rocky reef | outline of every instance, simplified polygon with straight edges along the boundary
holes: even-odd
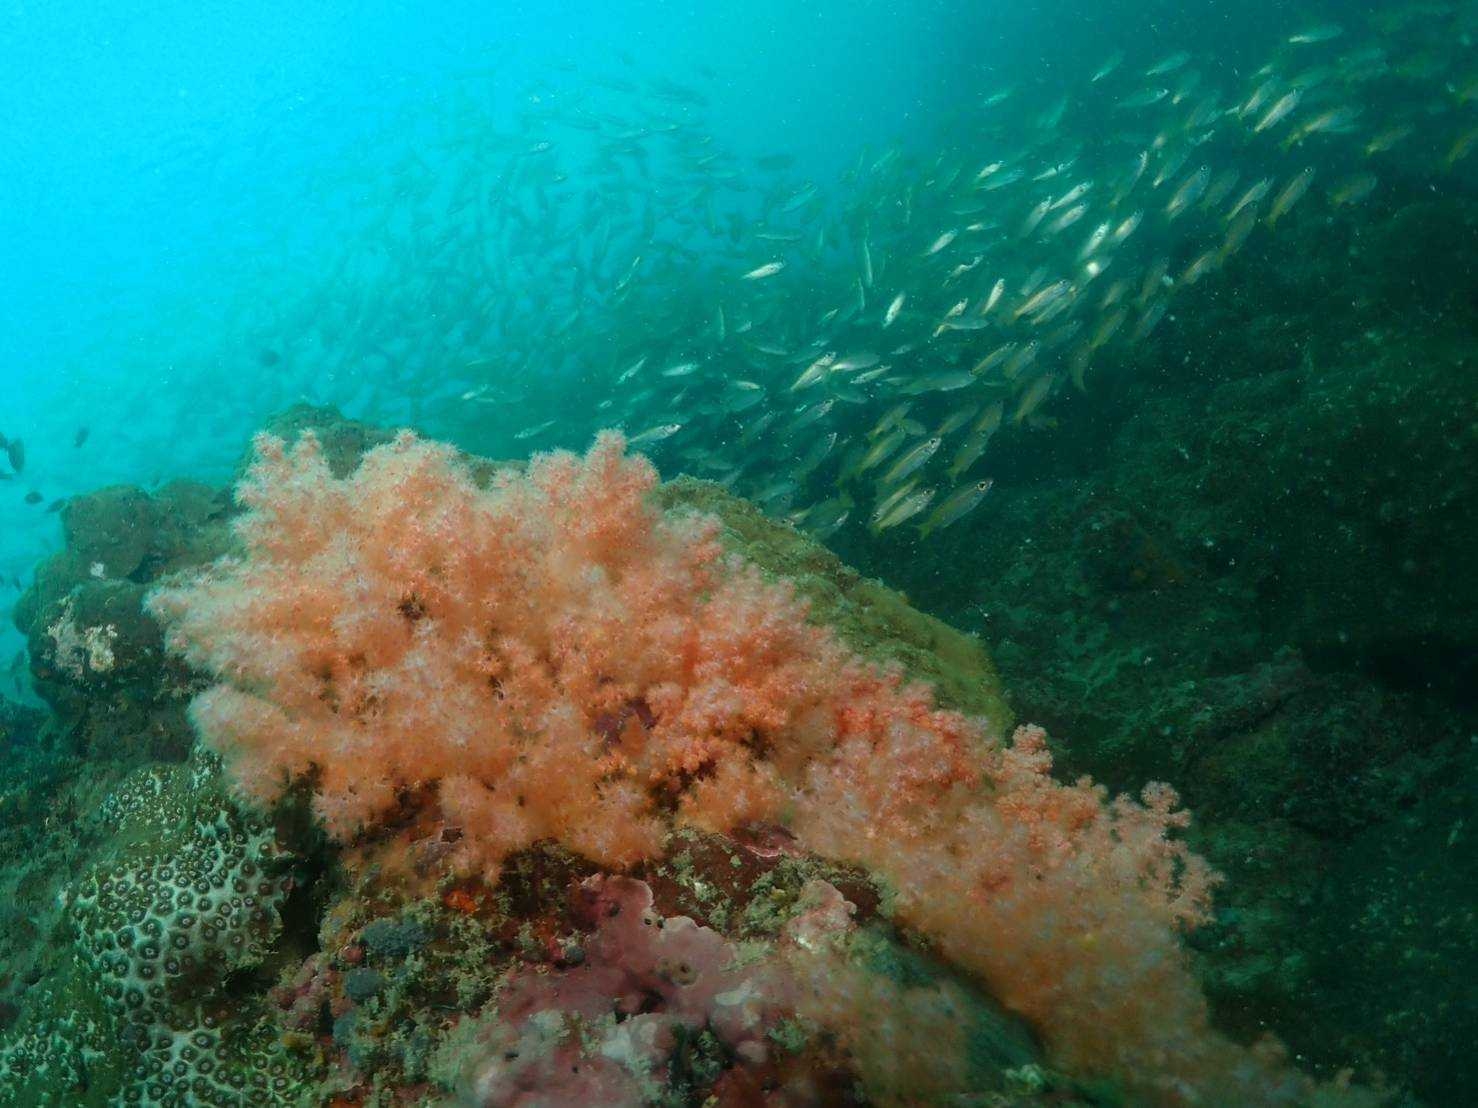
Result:
[[[204,681],[167,654],[143,598],[164,576],[234,550],[231,501],[213,490],[173,484],[154,495],[110,489],[68,507],[65,550],[46,563],[16,610],[48,714],[7,708],[0,779],[0,868],[5,890],[0,952],[0,1103],[18,1105],[519,1104],[556,1094],[604,1103],[861,1104],[956,1098],[997,1105],[1085,1103],[1100,1095],[1050,1067],[1033,1032],[895,914],[888,881],[808,851],[778,824],[756,824],[728,834],[676,828],[657,855],[614,875],[556,843],[540,842],[506,857],[497,883],[443,865],[456,837],[430,825],[386,829],[421,846],[413,856],[386,851],[383,835],[331,840],[309,815],[310,781],[268,807],[244,802],[216,755],[192,742],[187,706]],[[941,703],[1007,727],[998,683],[981,644],[910,608],[897,594],[858,576],[813,543],[705,484],[675,481],[657,494],[665,509],[689,506],[720,518],[723,543],[766,572],[784,575],[853,650],[933,683]],[[390,437],[318,410],[290,411],[275,429],[287,436],[312,426],[337,474]],[[482,481],[499,467],[472,462]]]
[[[993,501],[946,540],[919,546],[853,541],[841,553],[988,642],[1016,712],[1069,739],[1056,748],[1063,764],[1120,787],[1149,777],[1173,780],[1199,818],[1191,838],[1227,877],[1214,923],[1194,936],[1203,977],[1223,1022],[1248,1029],[1273,1025],[1302,1057],[1329,1067],[1359,1062],[1409,1090],[1410,1103],[1454,1104],[1472,1098],[1478,880],[1473,851],[1478,602],[1469,563],[1478,535],[1472,504],[1478,493],[1478,409],[1472,384],[1474,282],[1441,241],[1478,242],[1478,228],[1464,205],[1433,199],[1363,225],[1329,220],[1259,246],[1217,283],[1190,292],[1134,374],[1102,381],[1051,430],[1022,431],[1002,443]]]

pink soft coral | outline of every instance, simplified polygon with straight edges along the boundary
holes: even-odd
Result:
[[[1007,747],[990,741],[981,725],[935,705],[932,692],[862,660],[807,617],[793,591],[722,550],[713,519],[665,516],[646,501],[657,474],[614,435],[602,435],[585,457],[552,453],[481,488],[451,449],[405,434],[365,455],[356,473],[336,480],[311,434],[291,448],[265,435],[239,495],[248,510],[237,524],[245,555],[157,591],[150,600],[174,650],[218,682],[194,700],[193,721],[248,795],[271,800],[293,779],[311,779],[316,809],[331,834],[345,840],[412,803],[435,803],[445,824],[460,829],[461,862],[494,878],[508,853],[549,838],[609,867],[656,855],[675,820],[722,832],[761,822],[786,825],[809,850],[867,866],[896,888],[898,912],[1039,1027],[1062,1064],[1088,1071],[1117,1073],[1165,1099],[1192,1098],[1206,1082],[1262,1103],[1299,1088],[1213,1033],[1175,932],[1204,916],[1212,874],[1166,833],[1184,824],[1168,788],[1147,790],[1144,805],[1108,798],[1090,783],[1056,784],[1042,733],[1023,729]]]

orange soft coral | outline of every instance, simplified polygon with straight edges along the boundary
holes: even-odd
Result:
[[[585,457],[552,453],[481,488],[451,449],[406,434],[366,454],[356,473],[336,480],[311,434],[291,448],[265,435],[239,497],[248,510],[237,523],[245,554],[154,592],[150,602],[173,650],[218,682],[194,700],[193,721],[247,795],[270,800],[293,779],[310,779],[317,812],[332,835],[346,840],[410,803],[435,803],[443,822],[460,830],[460,862],[493,878],[507,854],[547,838],[614,868],[660,853],[665,831],[678,820],[721,832],[760,822],[785,824],[810,850],[868,867],[897,890],[897,911],[1039,1028],[1063,1065],[1122,1076],[1163,1100],[1203,1098],[1208,1086],[1250,1101],[1302,1088],[1212,1033],[1175,932],[1205,914],[1211,873],[1167,834],[1184,823],[1167,788],[1147,790],[1144,805],[1108,798],[1090,783],[1056,784],[1042,732],[1025,728],[1003,748],[973,721],[935,706],[932,692],[863,661],[807,616],[792,590],[721,550],[714,520],[665,516],[646,501],[657,475],[615,435],[602,435]]]

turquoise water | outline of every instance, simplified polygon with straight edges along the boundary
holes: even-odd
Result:
[[[1169,779],[1204,818],[1197,847],[1231,877],[1222,913],[1192,946],[1219,1024],[1244,1040],[1271,1029],[1322,1076],[1347,1066],[1403,1103],[1459,1103],[1471,1095],[1471,987],[1451,985],[1473,967],[1472,776],[1475,593],[1462,567],[1471,550],[1478,161],[1478,13],[1467,3],[895,3],[530,3],[185,5],[13,4],[0,25],[0,435],[0,598],[47,595],[38,565],[66,548],[67,502],[112,485],[231,484],[253,432],[291,405],[308,402],[382,429],[404,427],[496,460],[585,445],[614,427],[661,470],[714,481],[984,643],[1017,717],[1049,726],[1064,764],[1122,789]],[[0,629],[0,696],[60,720],[77,707],[33,675],[42,619]],[[1297,859],[1281,875],[1258,851]]]

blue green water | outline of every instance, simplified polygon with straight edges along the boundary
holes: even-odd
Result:
[[[1461,567],[1471,552],[1478,168],[1478,12],[1471,3],[976,2],[456,3],[110,5],[59,0],[0,11],[0,494],[0,601],[18,600],[62,543],[66,502],[106,486],[232,481],[253,431],[300,401],[384,428],[405,427],[496,459],[586,445],[598,429],[617,427],[663,471],[714,480],[984,641],[1020,714],[1067,736],[1064,762],[1123,788],[1169,778],[1210,821],[1202,848],[1243,883],[1201,951],[1219,1016],[1246,1036],[1269,1026],[1322,1067],[1384,1072],[1412,1103],[1458,1103],[1474,1077],[1459,1057],[1467,994],[1441,984],[1472,966],[1471,800],[1475,595]],[[0,627],[0,697],[55,710],[33,680],[25,635]],[[1300,858],[1286,884],[1269,877],[1248,841]],[[1353,918],[1380,920],[1371,939],[1341,930],[1346,886]],[[1414,911],[1446,922],[1424,937],[1400,919]],[[1320,1009],[1300,1038],[1297,998]],[[1402,848],[1424,864],[1397,878]],[[1342,959],[1368,976],[1339,981]]]

